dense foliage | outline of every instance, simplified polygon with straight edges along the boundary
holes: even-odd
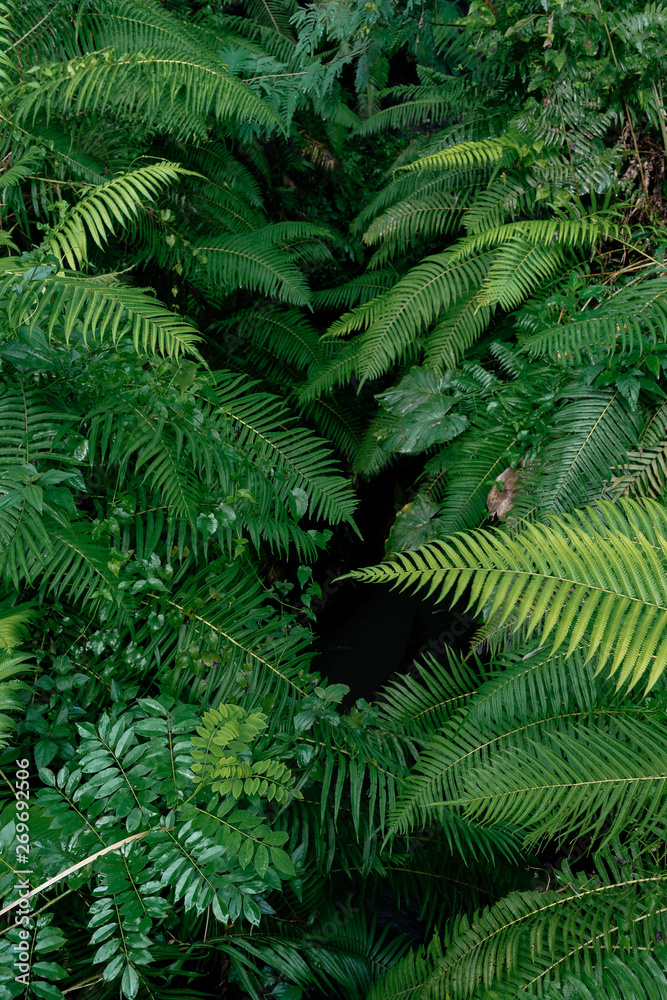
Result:
[[[667,997],[667,696],[667,208],[665,204],[667,5],[607,0],[373,0],[244,0],[236,5],[180,0],[5,0],[0,9],[0,771],[0,882],[7,923],[0,935],[0,998],[207,997],[478,1000]],[[429,655],[367,702],[320,675],[312,644],[321,570],[335,531],[353,533],[360,485],[391,470],[418,476],[388,535],[385,562],[350,574],[469,604],[481,624],[470,652]],[[29,800],[14,798],[15,776],[29,770]]]

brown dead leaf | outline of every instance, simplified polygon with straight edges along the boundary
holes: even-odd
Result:
[[[511,509],[516,495],[520,489],[523,469],[519,465],[517,468],[507,467],[496,479],[496,483],[501,485],[493,485],[487,497],[487,505],[491,519],[504,520]]]

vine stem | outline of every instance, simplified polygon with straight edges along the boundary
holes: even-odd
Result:
[[[98,851],[46,881],[18,899],[0,910],[0,916],[6,914],[25,900],[29,899],[38,894],[45,891],[56,883],[80,870],[106,854],[119,849],[129,843],[143,838],[151,831],[147,830],[129,836]]]

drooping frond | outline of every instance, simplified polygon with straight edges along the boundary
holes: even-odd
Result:
[[[468,82],[460,78],[449,77],[438,81],[437,87],[432,84],[394,87],[379,96],[383,98],[396,98],[403,99],[365,118],[355,129],[355,134],[365,136],[395,128],[407,128],[427,122],[438,122],[454,109],[458,111],[464,102],[468,114],[474,114],[475,96]]]
[[[637,948],[650,951],[654,945],[656,933],[665,934],[665,895],[664,876],[640,873],[623,876],[615,872],[603,880],[584,875],[572,876],[571,883],[559,892],[513,892],[493,906],[477,912],[472,917],[462,916],[453,922],[444,956],[431,964],[431,972],[423,977],[424,967],[403,981],[407,987],[401,995],[410,997],[409,986],[420,987],[412,994],[426,1000],[461,1000],[485,995],[481,990],[505,989],[504,997],[534,992],[552,982],[560,982],[568,972],[590,972],[593,965],[615,952],[622,956],[634,954]],[[372,999],[397,996],[395,991],[384,992],[380,983]],[[401,962],[389,975],[395,981],[403,970]]]
[[[393,362],[402,358],[419,333],[443,311],[463,296],[482,284],[488,264],[488,255],[483,254],[470,260],[456,259],[450,252],[429,258],[412,270],[393,287],[386,297],[380,314],[358,343],[359,357],[355,367],[358,376],[364,379],[372,379],[382,375]]]
[[[309,301],[310,293],[305,279],[285,250],[264,238],[261,229],[257,235],[205,238],[198,241],[196,247],[206,282],[215,289],[229,291],[237,287],[250,287],[294,305],[306,305]]]
[[[482,752],[475,761],[470,745],[461,738],[454,740],[469,755],[464,768],[450,770],[450,787],[442,805],[456,804],[468,819],[483,824],[518,827],[525,830],[528,847],[556,838],[559,843],[587,834],[601,847],[608,846],[620,833],[630,828],[638,841],[659,837],[667,814],[667,777],[661,764],[667,748],[667,731],[658,718],[641,719],[634,705],[605,712],[602,706],[594,709],[595,728],[581,719],[578,711],[569,720],[565,712],[559,712],[555,724],[530,721],[521,734],[515,721],[511,740],[497,745],[491,759]],[[493,740],[488,729],[478,738],[486,748]]]
[[[434,542],[417,551],[394,554],[387,563],[349,574],[354,578],[370,582],[386,581],[402,587],[423,587],[440,599],[452,592],[454,601],[470,586],[470,607],[487,610],[487,617],[499,626],[512,618],[514,629],[524,625],[556,650],[563,648],[571,651],[583,640],[587,645],[587,660],[595,657],[600,670],[607,666],[620,685],[636,686],[642,679],[650,689],[667,667],[667,567],[664,554],[667,535],[667,515],[656,502],[621,500],[616,506],[601,501],[598,511],[592,509],[551,518],[550,523],[525,526],[514,538],[492,531],[463,532],[444,541]]]
[[[168,185],[174,182],[180,175],[188,173],[177,164],[162,162],[140,168],[100,185],[76,203],[52,231],[48,239],[51,250],[57,256],[65,259],[72,269],[79,267],[87,260],[87,240],[90,236],[100,249],[114,233],[115,225],[123,226],[139,212],[146,202],[150,202]]]
[[[425,365],[437,371],[444,371],[455,367],[462,360],[466,353],[489,325],[491,313],[489,305],[483,303],[481,289],[467,293],[453,306],[447,310],[445,316],[427,336],[425,344]]]
[[[150,125],[158,125],[183,137],[205,135],[205,122],[209,115],[226,122],[232,121],[268,129],[281,128],[278,113],[245,83],[229,72],[223,63],[204,52],[196,56],[189,53],[176,54],[155,48],[141,52],[117,54],[110,50],[85,54],[64,65],[55,65],[49,68],[50,75],[42,80],[38,90],[31,90],[23,96],[17,109],[17,122],[30,122],[39,113],[67,115],[73,107],[84,103],[101,114],[112,109],[136,116]]]
[[[368,302],[384,292],[396,282],[396,273],[391,267],[383,271],[379,270],[363,275],[337,287],[313,292],[312,299],[313,307],[319,309],[328,309],[347,308]]]
[[[627,956],[624,961],[611,953],[588,974],[577,975],[571,974],[564,978],[562,986],[551,985],[544,994],[547,1000],[597,1000],[656,1000],[667,993],[667,957],[664,946],[658,946],[652,954],[642,954],[636,957]]]
[[[345,521],[351,522],[356,501],[348,485],[340,476],[325,444],[308,431],[295,428],[292,419],[279,399],[268,395],[248,392],[240,395],[238,386],[245,381],[223,373],[219,377],[217,392],[221,414],[230,420],[240,447],[253,448],[257,461],[272,469],[279,492],[286,497],[295,490],[305,490],[313,513],[334,523]]]
[[[381,708],[383,722],[386,727],[399,732],[404,732],[411,738],[428,744],[432,741],[434,731],[443,727],[462,705],[466,705],[484,680],[485,670],[479,661],[462,659],[447,648],[447,664],[441,664],[432,656],[425,654],[424,663],[416,663],[418,674],[415,678],[408,674],[384,688],[382,693]]]
[[[499,138],[483,139],[471,142],[464,142],[448,147],[430,155],[417,160],[399,169],[408,171],[440,169],[453,170],[461,170],[498,164],[505,159],[512,159],[512,153],[516,154],[519,137],[507,135]]]
[[[195,345],[200,338],[191,324],[169,310],[146,292],[122,283],[112,276],[87,277],[69,272],[58,272],[51,266],[27,264],[19,258],[8,258],[0,263],[0,295],[6,295],[8,329],[15,333],[26,327],[29,335],[37,326],[51,339],[62,337],[68,343],[74,331],[81,332],[84,342],[118,344],[124,336],[131,337],[137,351],[148,353],[158,352],[176,357],[185,353],[197,354]]]

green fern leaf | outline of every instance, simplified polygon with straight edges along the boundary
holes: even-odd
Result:
[[[124,225],[140,211],[147,201],[152,201],[166,185],[173,183],[181,175],[189,173],[176,164],[163,162],[142,167],[98,186],[95,190],[78,201],[65,215],[61,222],[49,234],[48,243],[53,253],[60,258],[64,258],[73,269],[81,266],[87,259],[87,235],[91,237],[100,249],[113,233],[116,224]]]
[[[599,670],[607,666],[619,685],[635,686],[643,678],[650,689],[667,668],[667,567],[664,553],[667,549],[667,514],[653,501],[622,501],[616,506],[600,502],[600,510],[553,517],[549,525],[526,526],[514,539],[491,531],[454,535],[446,541],[432,543],[414,553],[396,553],[388,563],[350,574],[353,578],[371,582],[387,581],[402,587],[423,587],[441,599],[452,592],[454,602],[470,587],[470,606],[480,610],[489,606],[487,617],[502,626],[512,615],[515,629],[527,624],[529,634],[538,633],[542,644],[550,640],[554,651],[564,647],[571,651],[584,639],[588,647],[587,659],[596,658]]]

